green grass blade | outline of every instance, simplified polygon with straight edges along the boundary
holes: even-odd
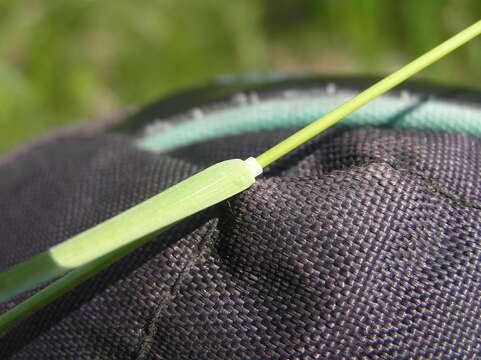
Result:
[[[174,186],[110,219],[74,237],[59,244],[21,264],[10,269],[0,275],[0,302],[4,302],[13,297],[25,291],[33,289],[45,282],[65,273],[70,270],[83,266],[132,242],[228,198],[246,189],[254,183],[255,177],[250,163],[236,159],[222,162],[214,165],[194,175]]]
[[[480,20],[451,38],[385,78],[350,100],[319,119],[310,124],[257,157],[256,160],[263,168],[280,158],[309,140],[321,132],[330,127],[364,105],[391,89],[423,69],[474,38],[481,34],[481,20]]]

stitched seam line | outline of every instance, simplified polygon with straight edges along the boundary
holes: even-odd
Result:
[[[200,241],[194,250],[190,258],[180,273],[175,279],[173,284],[160,303],[154,308],[152,319],[148,322],[146,334],[141,342],[140,347],[139,354],[137,358],[139,360],[146,360],[150,354],[152,346],[155,340],[155,337],[158,331],[158,326],[161,315],[167,305],[169,300],[173,300],[177,295],[177,291],[181,283],[190,272],[194,265],[203,258],[207,250],[211,249],[215,242],[209,239],[209,235],[215,233],[216,223],[215,221],[211,229],[206,234],[204,239]]]

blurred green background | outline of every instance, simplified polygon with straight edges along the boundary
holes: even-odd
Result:
[[[121,0],[37,0],[0,0],[0,153],[56,126],[105,114],[133,103],[144,104],[170,93],[209,81],[219,75],[269,71],[312,71],[323,74],[386,74],[477,20],[481,17],[481,0],[162,0],[127,1]],[[481,85],[481,39],[477,39],[424,72],[419,78],[437,82],[480,89]]]

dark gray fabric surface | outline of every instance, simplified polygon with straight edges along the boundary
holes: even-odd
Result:
[[[180,359],[463,358],[475,359],[481,355],[481,140],[467,135],[382,129],[336,129],[321,136],[272,167],[250,190],[184,221],[0,337],[0,359]],[[128,137],[116,135],[64,139],[39,146],[0,167],[0,271],[139,202],[212,163],[226,158],[251,156],[286,136],[289,131],[273,131],[215,140],[159,155],[137,150]],[[0,307],[0,313],[14,305],[14,301]]]

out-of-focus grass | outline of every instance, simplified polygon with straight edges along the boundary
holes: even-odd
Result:
[[[366,0],[146,0],[139,2],[120,0],[56,0],[42,1],[4,0],[0,5],[0,152],[58,125],[100,115],[130,103],[145,103],[168,93],[206,81],[220,74],[281,70],[292,71],[313,70],[320,73],[371,74],[387,73],[480,18],[481,0],[406,0],[400,1]],[[422,78],[448,83],[480,88],[481,75],[481,40],[478,39],[424,72]]]

